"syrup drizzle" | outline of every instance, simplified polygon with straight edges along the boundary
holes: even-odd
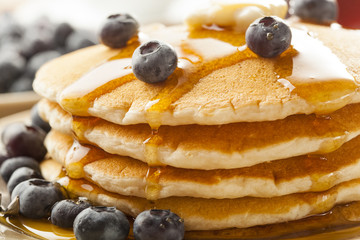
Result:
[[[65,167],[66,171],[69,176],[69,177],[77,179],[85,177],[84,169],[83,169],[86,164],[102,159],[110,157],[112,155],[102,151],[98,151],[95,146],[89,145],[83,145],[78,142],[80,141],[74,140],[74,142],[67,154],[65,160]]]
[[[211,30],[205,29],[190,33],[183,29],[159,27],[150,34],[140,34],[139,41],[133,43],[123,49],[115,56],[88,73],[64,90],[60,97],[60,102],[63,107],[75,115],[88,116],[88,110],[92,105],[95,99],[109,92],[118,87],[135,79],[131,72],[130,57],[135,47],[144,41],[156,38],[172,44],[176,50],[179,57],[179,64],[177,70],[169,77],[160,91],[147,105],[146,111],[148,123],[156,130],[161,124],[161,114],[165,111],[171,111],[171,105],[194,87],[199,80],[218,69],[224,68],[252,58],[260,58],[242,45],[245,43],[244,34],[237,34],[224,30]],[[357,87],[353,77],[347,72],[346,68],[334,54],[318,40],[310,36],[306,31],[293,29],[293,47],[275,59],[275,74],[280,82],[288,81],[293,87],[292,94],[297,94],[314,106],[314,111],[321,114],[333,111],[347,104],[351,95]],[[318,91],[320,85],[323,91]]]
[[[146,199],[150,201],[154,201],[158,199],[159,197],[160,192],[162,188],[160,184],[159,184],[161,173],[161,168],[159,167],[149,167],[145,178],[146,182],[145,192],[146,196]]]
[[[275,73],[279,82],[283,84],[292,94],[296,94],[306,100],[313,105],[315,114],[326,114],[334,111],[344,106],[348,103],[352,93],[358,88],[354,78],[347,72],[346,67],[330,49],[324,46],[321,41],[310,36],[307,32],[296,29],[292,29],[293,38],[292,45],[292,51],[288,51],[280,57],[276,58]],[[321,85],[324,91],[319,91]]]
[[[205,29],[189,32],[183,29],[157,26],[150,34],[140,33],[138,41],[134,41],[127,47],[121,50],[118,55],[110,59],[86,74],[76,82],[65,89],[62,93],[59,101],[64,109],[70,111],[73,115],[88,116],[88,111],[93,105],[96,99],[122,85],[134,81],[136,77],[132,74],[130,57],[135,48],[141,43],[151,39],[158,39],[169,43],[176,49],[179,60],[178,67],[170,77],[163,83],[163,87],[150,101],[146,106],[146,119],[153,130],[149,139],[145,141],[145,160],[150,165],[149,173],[146,178],[148,189],[160,189],[157,183],[160,176],[155,177],[156,181],[149,180],[155,171],[151,168],[160,165],[157,148],[162,141],[161,137],[157,134],[158,130],[162,123],[161,119],[163,112],[172,111],[171,105],[194,88],[199,81],[216,70],[232,66],[246,60],[260,58],[246,47],[244,34],[235,33],[222,29]],[[352,94],[357,88],[354,78],[347,72],[346,68],[334,54],[318,40],[312,37],[305,31],[293,29],[293,38],[292,47],[273,60],[275,64],[274,73],[280,84],[285,84],[291,94],[299,95],[314,107],[314,112],[321,114],[331,112],[346,105],[349,101]],[[82,166],[78,161],[70,162],[65,166],[69,167]],[[156,194],[150,193],[148,197],[153,198]],[[334,148],[342,143],[340,137],[338,143]],[[79,172],[76,176],[80,177],[84,174]],[[318,91],[320,86],[324,91]],[[79,148],[76,144],[73,148]],[[329,145],[323,148],[329,149]],[[84,91],[83,86],[87,86]]]
[[[135,39],[130,41],[129,45],[117,54],[106,61],[102,64],[96,67],[69,86],[62,91],[58,100],[59,103],[67,110],[78,116],[89,116],[88,109],[93,106],[95,99],[102,95],[108,93],[124,84],[136,79],[131,70],[131,57],[133,52],[140,44],[138,40]]]

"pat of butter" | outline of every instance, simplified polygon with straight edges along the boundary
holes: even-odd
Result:
[[[202,9],[196,11],[187,17],[186,22],[190,29],[199,28],[205,25],[216,25],[221,27],[230,28],[240,32],[245,32],[249,25],[258,18],[265,16],[277,16],[281,18],[285,18],[288,8],[287,3],[283,0],[217,0],[209,3],[209,5]]]

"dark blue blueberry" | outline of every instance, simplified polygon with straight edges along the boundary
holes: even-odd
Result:
[[[139,26],[138,22],[131,16],[128,14],[115,14],[109,16],[106,21],[103,25],[100,32],[100,38],[102,43],[107,46],[111,48],[120,48],[126,46],[127,42],[133,37],[137,35],[138,30]]]
[[[20,183],[24,181],[29,179],[36,178],[42,179],[43,178],[41,174],[37,171],[28,167],[20,167],[14,171],[9,180],[7,186],[9,193],[11,194],[14,188]]]
[[[17,41],[15,40],[21,39],[22,36],[24,31],[23,27],[19,25],[19,23],[13,18],[11,14],[7,13],[3,14],[1,14],[0,19],[0,39],[4,39],[5,38],[12,41]]]
[[[71,52],[79,49],[91,46],[95,44],[95,42],[91,33],[82,31],[77,31],[70,34],[66,41],[66,48],[67,52]]]
[[[53,207],[51,212],[51,216],[50,219],[52,223],[53,224],[63,228],[71,228],[73,227],[73,223],[76,217],[80,212],[89,207],[90,207],[90,203],[88,201],[79,199],[77,201],[69,199],[67,199],[56,203]]]
[[[11,200],[12,200],[19,196],[20,208],[20,214],[26,217],[34,219],[48,217],[50,214],[52,206],[57,202],[62,200],[66,198],[66,194],[64,190],[58,183],[54,183],[41,179],[29,179],[18,184],[14,189],[11,195]]]
[[[4,181],[8,182],[12,174],[19,168],[23,167],[27,167],[32,169],[40,173],[40,169],[39,164],[36,160],[29,157],[25,157],[21,156],[19,157],[9,158],[3,162],[3,163],[0,169],[0,174]]]
[[[164,81],[173,73],[177,66],[177,55],[173,47],[165,43],[154,40],[143,44],[136,49],[133,54],[132,59],[132,66],[133,72],[138,79],[147,83],[154,83]]]
[[[5,161],[10,158],[9,157],[7,154],[3,153],[0,152],[0,168],[4,161]]]
[[[173,213],[169,210],[165,210],[151,209],[153,210],[148,210],[141,213],[137,216],[134,223],[133,230],[135,240],[182,240],[184,237],[184,221],[177,215]]]
[[[47,133],[51,130],[51,128],[48,122],[45,121],[40,117],[38,109],[38,104],[37,104],[33,106],[31,110],[31,125],[34,126],[41,128],[41,129]]]
[[[70,34],[74,32],[74,28],[68,23],[61,23],[56,27],[54,35],[54,40],[59,47],[64,47],[66,43],[67,38],[71,35]]]
[[[278,17],[264,17],[256,20],[251,24],[247,30],[245,35],[247,46],[255,53],[262,57],[269,58],[276,57],[289,48],[291,41],[292,36],[290,28]]]
[[[28,77],[33,78],[34,78],[37,71],[42,65],[51,60],[60,56],[61,55],[58,51],[52,50],[48,50],[50,51],[44,51],[36,54],[30,58],[28,64],[26,68],[26,73]]]
[[[129,223],[125,215],[120,211],[115,208],[111,207],[91,207],[82,211],[75,219],[73,227],[75,236],[77,240],[118,240],[127,239],[130,227]]]
[[[16,52],[14,51],[8,50],[4,50],[0,52],[0,89],[2,89],[2,91],[7,91],[13,83],[13,81],[17,78],[21,76],[25,69],[25,66],[26,62],[24,58]]]
[[[54,30],[50,24],[46,21],[40,21],[40,19],[38,23],[28,28],[22,40],[22,44],[20,52],[26,59],[29,59],[36,54],[40,52],[51,50],[55,49],[56,45],[53,38]]]
[[[2,132],[1,139],[9,156],[26,156],[34,158],[35,160],[42,161],[47,152],[43,142],[46,136],[45,132],[40,129],[31,126],[27,126],[23,123],[17,122],[19,123],[13,123],[6,126]]]
[[[25,58],[29,59],[37,53],[53,49],[53,46],[45,39],[43,39],[37,36],[32,36],[34,37],[29,37],[25,40],[24,41],[22,46],[20,52]]]
[[[329,24],[337,20],[338,10],[337,4],[335,0],[295,0],[292,2],[292,6],[294,14],[301,18],[303,20],[317,23],[322,24]]]
[[[11,86],[10,87],[8,91],[11,92],[18,92],[31,91],[33,90],[32,86],[33,80],[34,79],[24,76],[15,80]]]

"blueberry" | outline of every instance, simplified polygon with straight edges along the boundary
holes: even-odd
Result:
[[[32,86],[33,80],[34,79],[24,76],[17,79],[16,79],[10,87],[8,91],[11,92],[18,92],[31,91],[33,90]]]
[[[51,128],[48,122],[46,122],[40,117],[38,109],[38,104],[37,104],[33,106],[31,110],[31,125],[37,127],[41,128],[44,132],[48,133],[51,129]]]
[[[3,91],[7,91],[13,82],[13,80],[21,76],[25,69],[26,60],[20,55],[14,51],[8,50],[4,50],[0,52],[0,87]]]
[[[34,55],[37,53],[53,49],[53,47],[45,40],[35,36],[31,37],[26,40],[24,40],[24,42],[20,51],[20,52],[25,58],[29,59]]]
[[[41,52],[54,49],[56,45],[53,38],[53,29],[52,29],[45,24],[44,25],[38,24],[38,25],[28,28],[24,37],[23,36],[22,45],[20,51],[21,54],[27,59],[29,59],[36,54],[40,52]]]
[[[53,224],[63,228],[69,228],[73,227],[73,223],[76,217],[80,212],[89,207],[90,207],[90,203],[87,201],[79,199],[78,201],[73,200],[69,199],[67,199],[56,203],[53,207],[51,212],[51,216],[50,219],[52,223]]]
[[[32,169],[40,173],[40,169],[39,164],[35,159],[28,157],[21,156],[19,157],[9,158],[3,162],[3,163],[0,169],[0,174],[4,181],[8,182],[12,174],[19,168],[23,167],[27,167]]]
[[[91,207],[82,211],[75,219],[73,227],[75,236],[77,240],[117,240],[126,239],[128,235],[130,227],[129,223],[125,215],[120,211],[115,208],[111,207]]]
[[[337,4],[335,0],[295,0],[292,2],[292,6],[294,14],[301,18],[303,20],[317,23],[322,24],[329,24],[337,20],[338,9]]]
[[[54,183],[41,179],[29,179],[18,184],[14,189],[11,195],[11,200],[12,200],[19,196],[20,208],[20,214],[26,217],[36,219],[45,217],[49,217],[52,206],[57,202],[65,199],[66,195],[64,190],[58,183]]]
[[[10,14],[6,13],[0,16],[0,37],[1,39],[6,38],[10,40],[11,39],[12,41],[20,39],[22,37],[24,30]]]
[[[54,40],[59,47],[64,47],[66,43],[67,38],[71,35],[70,34],[74,32],[74,28],[68,23],[61,23],[56,27],[54,35]]]
[[[275,57],[279,55],[287,49],[290,45],[292,36],[290,28],[278,17],[264,17],[256,20],[251,24],[247,30],[245,35],[247,46],[255,53],[262,57],[269,58]]]
[[[128,14],[115,14],[109,16],[106,21],[103,25],[100,31],[100,38],[102,43],[107,46],[111,48],[119,48],[124,47],[131,38],[137,34],[139,26],[138,22],[134,18]]]
[[[177,215],[173,213],[169,210],[163,210],[153,209],[142,212],[138,215],[135,220],[133,229],[134,235],[135,240],[182,240],[184,237],[184,223],[182,219]]]
[[[47,152],[43,142],[46,135],[45,132],[40,129],[31,126],[27,126],[23,123],[17,122],[19,123],[14,123],[7,125],[2,133],[1,138],[7,152],[9,156],[26,156],[31,157],[39,161],[43,160],[43,159]]]
[[[9,157],[8,155],[4,153],[0,153],[0,168],[4,161],[5,161],[10,158]]]
[[[71,52],[79,49],[91,46],[95,44],[95,41],[91,38],[93,38],[91,34],[87,32],[82,32],[78,31],[70,34],[66,41],[66,48],[67,52]]]
[[[44,51],[36,54],[30,58],[26,69],[27,76],[31,77],[29,78],[34,78],[37,71],[42,65],[51,60],[60,56],[61,55],[58,51],[52,50],[48,50],[50,51]]]
[[[37,178],[41,179],[43,178],[39,172],[40,171],[37,171],[28,167],[20,167],[13,172],[8,182],[7,187],[10,194],[11,194],[14,188],[20,183],[26,180],[33,178]]]
[[[133,54],[132,59],[132,66],[133,72],[138,79],[147,83],[154,83],[164,81],[173,73],[177,66],[177,55],[173,47],[165,43],[153,40],[143,44],[136,49]]]

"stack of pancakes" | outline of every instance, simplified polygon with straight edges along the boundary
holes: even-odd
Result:
[[[53,126],[45,141],[49,154],[64,170],[55,178],[76,196],[84,196],[99,204],[114,206],[134,217],[142,211],[150,208],[169,209],[184,219],[186,230],[205,230],[238,229],[294,221],[330,211],[337,205],[360,201],[360,98],[358,84],[360,72],[360,46],[354,44],[360,37],[359,32],[305,24],[294,23],[292,27],[293,38],[291,47],[277,58],[267,59],[259,57],[246,48],[243,34],[216,28],[189,30],[184,26],[167,27],[160,25],[145,27],[124,49],[110,49],[101,45],[88,48],[60,57],[43,66],[36,76],[33,89],[44,98],[39,104],[40,115]],[[134,49],[144,42],[153,39],[166,41],[176,49],[179,58],[178,67],[164,83],[148,84],[136,79],[131,70],[131,57]],[[54,180],[53,161],[43,163],[44,175]]]

